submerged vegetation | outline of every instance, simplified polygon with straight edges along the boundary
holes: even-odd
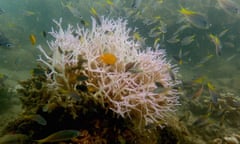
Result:
[[[7,77],[6,75],[2,74],[0,74],[0,98],[1,96],[0,103],[1,106],[0,113],[5,113],[3,112],[12,106],[9,104],[9,102],[12,96],[11,92],[9,92],[8,88],[5,81],[6,81]]]

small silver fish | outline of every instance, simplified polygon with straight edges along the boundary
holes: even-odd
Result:
[[[196,119],[192,124],[192,126],[198,127],[198,128],[207,126],[208,125],[212,123],[209,121],[209,114],[207,115],[203,115]]]
[[[231,61],[233,59],[237,56],[237,54],[233,54],[233,55],[227,58],[226,61],[227,62]]]
[[[176,79],[176,77],[172,69],[173,68],[168,68],[169,72],[169,74],[172,80],[175,81]]]
[[[1,31],[0,34],[0,47],[11,47],[13,45],[9,40],[9,39],[5,37],[5,36]]]
[[[178,37],[178,35],[174,35],[166,41],[169,43],[174,44],[179,42],[180,40]]]
[[[41,115],[37,114],[33,114],[31,115],[24,115],[23,117],[24,119],[28,119],[36,122],[41,125],[45,125],[43,126],[47,125],[47,122]]]
[[[200,14],[196,14],[194,15],[188,16],[188,19],[192,25],[198,28],[203,29],[207,29],[211,26],[205,16],[204,16]]]
[[[235,2],[231,0],[218,0],[218,3],[221,8],[227,13],[230,15],[235,16],[239,16],[240,12],[240,6]]]
[[[219,38],[223,37],[229,30],[230,29],[225,29],[218,34]]]
[[[127,72],[132,72],[130,73],[136,74],[144,71],[138,68],[132,68],[127,70],[129,71]]]
[[[139,8],[139,7],[141,4],[142,0],[133,0],[131,7],[135,9]]]
[[[190,45],[194,40],[195,36],[196,35],[192,35],[184,37],[181,41],[181,45],[184,46]]]
[[[82,19],[82,16],[79,10],[75,7],[73,5],[71,2],[63,3],[61,0],[61,4],[63,8],[64,7],[67,8],[74,17]]]
[[[90,12],[93,17],[96,21],[98,25],[101,25],[101,18],[98,14],[95,8],[93,6],[90,10]]]
[[[41,143],[47,143],[58,142],[70,140],[75,137],[79,136],[80,134],[81,133],[77,130],[61,130],[63,131],[59,131],[52,134],[44,138],[39,140],[35,140],[36,142]]]
[[[189,23],[190,23],[194,26],[201,29],[207,29],[211,26],[208,21],[206,17],[202,14],[194,11],[191,11],[182,7],[180,11],[180,13],[184,15]]]
[[[7,134],[1,137],[0,138],[0,144],[25,144],[28,139],[28,136],[23,134]]]
[[[69,96],[73,99],[80,102],[83,100],[81,96],[76,92],[69,92]]]
[[[0,10],[0,15],[4,14],[5,13],[5,9],[4,11],[1,7]]]
[[[176,30],[173,35],[175,35],[179,34],[179,33],[184,31],[186,29],[191,27],[191,25],[189,24],[185,24],[183,25]]]
[[[202,58],[198,64],[195,64],[197,65],[193,68],[198,68],[203,66],[204,64],[208,62],[212,59],[214,55],[210,54],[211,55],[207,55],[207,56]]]
[[[163,33],[167,33],[167,24],[162,21],[160,21],[160,23],[159,30]]]

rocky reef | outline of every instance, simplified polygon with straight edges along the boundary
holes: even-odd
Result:
[[[42,52],[39,56],[39,66],[32,70],[32,78],[28,80],[20,82],[21,87],[18,91],[21,95],[21,99],[23,106],[23,112],[20,118],[8,124],[2,134],[22,134],[28,137],[16,136],[18,141],[23,141],[26,143],[32,143],[36,140],[42,139],[41,142],[58,142],[65,141],[73,143],[156,143],[163,141],[173,143],[180,141],[180,133],[188,133],[183,129],[172,127],[177,120],[174,115],[177,105],[179,105],[179,92],[177,87],[180,83],[176,75],[178,71],[177,67],[171,64],[166,58],[166,53],[162,49],[147,47],[143,47],[140,42],[130,34],[137,31],[127,28],[127,21],[120,18],[115,20],[101,17],[101,24],[97,23],[95,19],[92,19],[92,29],[87,29],[76,26],[69,25],[66,29],[62,28],[62,20],[54,21],[59,29],[57,30],[52,29],[50,33],[55,40],[48,42],[50,51],[40,46],[37,48]],[[70,138],[68,133],[60,132],[61,138],[58,133],[51,136],[56,131],[72,129],[79,131],[79,135]],[[51,139],[46,136],[50,135]]]

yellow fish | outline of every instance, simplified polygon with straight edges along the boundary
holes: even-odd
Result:
[[[197,12],[188,10],[182,7],[181,8],[179,12],[185,16],[188,22],[192,24],[194,26],[201,29],[208,29],[210,25],[206,17],[203,15]]]
[[[95,19],[98,25],[101,25],[101,20],[95,8],[92,7],[90,10],[90,12]]]
[[[90,10],[91,14],[93,15],[97,15],[96,9],[92,7]]]
[[[143,46],[145,44],[145,40],[144,39],[138,32],[134,32],[133,35],[133,39],[137,41],[139,41]]]
[[[208,81],[207,86],[211,91],[215,91],[215,88],[211,82],[209,82]]]
[[[210,54],[211,55],[207,55],[207,56],[202,58],[200,61],[195,67],[196,68],[202,67],[203,65],[212,59],[214,55]]]
[[[192,81],[192,83],[197,84],[203,84],[206,78],[205,76],[202,76],[198,77]]]
[[[187,16],[196,14],[198,12],[191,11],[186,9],[182,7],[181,6],[180,13],[181,13]]]
[[[112,0],[106,0],[106,3],[111,6],[115,5],[114,4]]]
[[[138,41],[140,41],[142,39],[139,33],[138,32],[134,32],[133,34],[133,38]]]
[[[216,55],[221,56],[222,47],[220,39],[216,36],[212,34],[209,34],[209,36],[212,42],[214,43],[216,51]]]
[[[116,63],[117,59],[115,55],[110,53],[105,53],[101,55],[100,58],[101,59],[103,63],[107,64],[112,65]]]
[[[36,38],[34,34],[30,34],[29,38],[32,45],[35,45],[36,43]]]
[[[23,15],[26,16],[32,16],[36,15],[36,13],[32,11],[28,10],[24,10],[24,11]]]
[[[159,47],[158,46],[159,44],[161,39],[160,38],[156,38],[154,41],[154,45],[153,46],[155,49]]]

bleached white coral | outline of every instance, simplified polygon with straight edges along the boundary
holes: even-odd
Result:
[[[166,59],[164,50],[158,50],[152,51],[151,48],[144,48],[145,50],[140,50],[141,46],[140,42],[133,39],[130,34],[131,29],[127,29],[127,21],[120,18],[116,20],[109,19],[102,17],[100,26],[96,23],[95,19],[92,19],[92,30],[79,27],[74,28],[70,24],[66,30],[61,27],[61,22],[54,21],[60,29],[58,31],[52,30],[51,35],[56,39],[48,43],[52,53],[50,57],[40,45],[39,48],[45,58],[40,57],[39,60],[46,65],[52,71],[47,73],[49,86],[56,91],[64,90],[76,94],[81,98],[81,89],[77,89],[79,85],[85,85],[87,89],[87,95],[88,99],[93,99],[107,109],[110,109],[122,117],[127,117],[139,122],[140,125],[147,125],[153,123],[160,124],[159,121],[164,121],[169,114],[174,111],[176,105],[178,105],[178,91],[174,88],[179,82],[176,78],[177,69],[172,66]],[[61,100],[61,93],[59,92],[58,96]],[[78,79],[84,77],[84,80]]]

